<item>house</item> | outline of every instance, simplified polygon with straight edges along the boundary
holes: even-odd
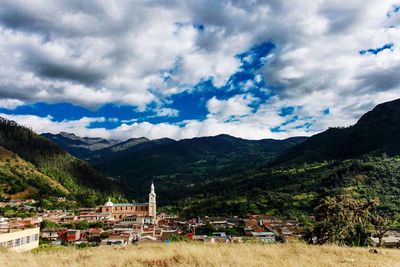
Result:
[[[40,236],[43,238],[45,238],[51,241],[53,241],[60,240],[64,238],[67,231],[67,229],[65,228],[45,228],[41,231]]]
[[[39,234],[40,228],[36,227],[35,228],[21,229],[7,229],[7,232],[0,232],[0,248],[2,247],[8,249],[16,251],[26,251],[31,250],[39,246]]]
[[[216,242],[220,242],[225,243],[230,242],[231,237],[226,235],[225,232],[214,232],[213,234],[212,232],[211,241],[212,243]]]
[[[274,242],[276,241],[276,237],[274,233],[272,232],[251,232],[252,236],[263,242],[269,243],[270,242]]]
[[[85,207],[83,208],[79,208],[78,211],[80,214],[93,213],[97,212],[96,211],[96,209],[94,208],[89,208]]]
[[[0,216],[0,224],[4,224],[8,223],[9,219],[5,217]]]
[[[161,229],[158,231],[156,231],[156,233],[155,237],[160,240],[164,240],[162,241],[169,239],[172,235],[176,235],[178,234],[178,230],[174,229],[176,230],[165,230]]]
[[[83,214],[79,215],[78,219],[81,221],[95,222],[100,221],[106,221],[110,219],[112,219],[111,215],[107,213],[85,213],[87,214]]]
[[[382,239],[382,245],[384,245],[386,247],[395,247],[399,248],[400,246],[400,231],[398,230],[390,230],[388,231],[387,231]],[[379,239],[376,237],[372,237],[371,239],[375,246],[379,244]]]
[[[87,238],[91,239],[96,238],[100,238],[101,234],[105,231],[101,228],[90,228],[87,232]]]
[[[78,216],[71,214],[67,214],[69,215],[65,215],[61,217],[60,217],[59,221],[64,223],[65,222],[73,222],[78,220]]]
[[[400,246],[400,237],[390,236],[386,236],[382,238],[382,245],[385,247],[395,248],[399,248]],[[372,237],[371,239],[374,245],[377,246],[379,243],[379,239],[376,237]]]
[[[66,197],[58,197],[57,200],[57,202],[65,202],[66,201]]]
[[[76,229],[68,229],[66,232],[66,241],[71,242],[73,242],[79,240],[81,236],[81,231]]]
[[[154,243],[159,242],[161,241],[156,238],[152,236],[147,235],[145,236],[141,236],[138,241],[141,243]]]
[[[251,235],[251,232],[262,232],[264,231],[264,227],[262,225],[262,221],[260,226],[260,221],[255,218],[248,218],[250,219],[245,219],[244,222],[245,231],[247,235]]]
[[[168,214],[165,212],[160,212],[157,216],[157,220],[160,220],[168,217]]]
[[[125,245],[133,242],[133,241],[138,239],[139,235],[133,229],[117,228],[110,233],[108,239],[105,241],[103,243],[105,242],[107,246],[108,245],[116,245],[114,244],[121,245]],[[123,240],[123,243],[120,243],[121,240]]]

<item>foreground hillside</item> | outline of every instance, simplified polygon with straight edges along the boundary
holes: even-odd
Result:
[[[45,192],[50,195],[66,195],[71,192],[58,181],[42,173],[31,163],[24,160],[14,153],[11,152],[0,146],[0,195],[7,198],[22,198],[37,197],[41,193]]]
[[[279,245],[241,244],[213,244],[175,243],[170,245],[160,244],[146,244],[122,248],[100,247],[82,250],[78,250],[71,248],[65,248],[50,252],[43,251],[39,252],[22,253],[0,252],[0,260],[10,267],[28,266],[32,267],[73,266],[158,266],[162,267],[177,266],[277,266],[288,267],[317,266],[321,267],[328,266],[369,266],[392,267],[400,265],[400,250],[382,250],[383,253],[375,254],[370,253],[368,248],[355,248],[331,246],[314,246],[287,244]]]
[[[19,125],[12,121],[0,117],[0,197],[25,198],[31,197],[38,198],[44,198],[52,196],[65,196],[72,200],[76,200],[88,205],[93,205],[100,196],[98,193],[101,192],[109,194],[117,191],[117,187],[109,180],[99,172],[92,168],[85,162],[74,157],[63,150],[57,145],[27,128]]]

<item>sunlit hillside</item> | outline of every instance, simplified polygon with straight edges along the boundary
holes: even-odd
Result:
[[[22,253],[0,252],[0,261],[3,266],[28,266],[33,267],[38,266],[42,267],[51,266],[138,266],[266,266],[317,266],[321,267],[326,266],[400,266],[400,250],[392,249],[380,250],[380,253],[371,253],[368,248],[354,248],[331,246],[311,246],[296,244],[263,245],[259,244],[213,244],[175,243],[170,245],[162,244],[144,244],[122,248],[100,247],[85,249],[61,248],[51,251],[43,251]]]

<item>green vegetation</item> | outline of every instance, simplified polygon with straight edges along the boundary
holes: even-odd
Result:
[[[106,173],[125,181],[131,187],[126,192],[128,196],[143,201],[147,195],[149,185],[152,180],[156,181],[159,204],[164,205],[169,204],[169,196],[171,192],[178,197],[183,193],[179,191],[184,188],[191,188],[219,176],[226,176],[244,172],[262,165],[273,159],[284,150],[304,140],[302,137],[283,140],[272,140],[268,139],[256,141],[241,139],[226,135],[188,139],[177,141],[150,141],[140,143],[126,150],[118,151],[101,158],[92,160]]]
[[[294,147],[289,149],[275,160],[275,164],[301,163],[306,162],[314,162],[326,160],[339,160],[355,158],[368,154],[372,155],[379,156],[385,153],[390,156],[400,155],[400,99],[393,101],[381,104],[377,106],[372,110],[363,115],[355,125],[347,128],[331,128],[324,132],[311,137],[304,142]]]
[[[344,194],[349,194],[358,199],[367,199],[380,198],[382,209],[400,213],[400,205],[400,161],[400,157],[365,157],[358,159],[334,162],[330,162],[274,168],[262,168],[250,171],[243,174],[215,179],[207,183],[203,183],[198,186],[178,190],[179,194],[170,195],[171,205],[166,208],[172,211],[179,211],[186,215],[235,214],[244,215],[250,213],[264,213],[292,218],[300,218],[305,215],[312,214],[314,209],[322,198]]]
[[[378,246],[382,245],[383,234],[397,223],[398,217],[390,213],[382,214],[382,210],[378,199],[367,200],[354,198],[348,194],[337,196],[324,198],[321,202],[315,209],[315,215],[310,223],[306,224],[304,228],[304,238],[311,243],[326,244],[334,244],[354,246],[365,246],[370,245],[370,237],[373,232],[379,239]]]
[[[87,206],[92,206],[105,199],[105,194],[118,194],[118,189],[114,183],[108,180],[99,172],[92,168],[85,162],[76,158],[65,152],[57,145],[43,137],[36,134],[29,129],[19,125],[12,121],[0,117],[0,197],[5,198],[36,198],[47,199],[53,196],[63,196]]]
[[[128,198],[145,202],[151,180],[156,183],[159,207],[167,212],[178,213],[183,216],[267,214],[299,219],[306,222],[309,215],[313,214],[322,199],[346,194],[359,201],[380,200],[379,213],[371,221],[371,225],[383,233],[391,223],[384,218],[398,216],[400,209],[400,100],[382,104],[364,115],[355,126],[347,128],[333,128],[309,138],[293,138],[279,141],[275,140],[250,141],[225,135],[189,139],[177,141],[166,139],[160,140],[134,139],[114,145],[103,140],[85,139],[86,144],[99,142],[108,148],[96,150],[90,157],[105,173],[124,181],[123,188]],[[57,207],[50,197],[54,195],[65,195],[83,205],[91,205],[105,199],[93,188],[102,189],[104,194],[114,194],[115,198],[122,199],[107,179],[84,162],[71,156],[43,137],[37,136],[28,129],[4,120],[0,125],[0,144],[5,148],[0,151],[0,193],[3,197],[28,196],[40,196],[50,201],[42,200],[41,206]],[[70,141],[64,133],[63,143],[70,146],[78,140],[76,136]]]

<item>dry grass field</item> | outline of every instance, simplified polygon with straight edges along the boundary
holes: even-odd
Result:
[[[294,266],[298,267],[305,266],[388,266],[392,267],[400,266],[400,250],[392,249],[385,249],[379,254],[371,254],[367,248],[352,248],[332,246],[310,246],[299,244],[281,244],[271,245],[249,244],[217,244],[175,243],[170,245],[162,244],[148,244],[134,245],[123,248],[101,247],[84,249],[64,248],[48,251],[18,253],[6,252],[0,252],[0,266],[52,267],[57,266],[93,266],[97,267],[108,266],[158,266],[162,267],[173,266]]]

